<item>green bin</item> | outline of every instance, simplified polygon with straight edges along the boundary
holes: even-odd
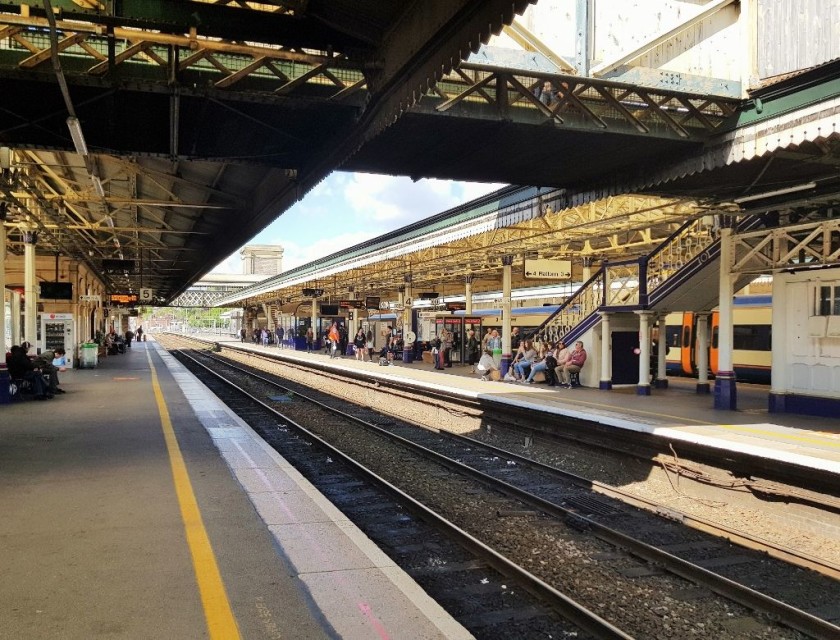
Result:
[[[82,343],[80,351],[79,368],[96,368],[98,361],[98,343]]]

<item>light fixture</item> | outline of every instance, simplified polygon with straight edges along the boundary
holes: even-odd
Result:
[[[67,125],[77,153],[82,156],[88,156],[88,151],[79,120],[73,116],[67,117]]]
[[[104,197],[105,195],[104,189],[102,183],[100,179],[97,175],[91,175],[91,180],[95,194],[100,197]]]
[[[789,194],[816,188],[817,184],[813,182],[806,183],[782,189],[745,196],[736,198],[732,201],[737,204]]]

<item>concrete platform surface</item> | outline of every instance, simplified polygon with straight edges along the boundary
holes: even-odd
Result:
[[[61,376],[66,394],[45,402],[26,401],[0,407],[0,640],[122,638],[458,638],[470,636],[306,481],[164,351],[148,342],[134,345],[126,354],[104,358],[97,369],[69,371]],[[211,566],[217,566],[221,597],[204,582]],[[218,622],[224,599],[228,604],[234,632]],[[153,378],[158,379],[167,417],[159,413]],[[176,453],[168,450],[166,420],[171,424]],[[195,514],[184,503],[185,485],[193,494]],[[207,549],[194,543],[198,530],[206,531]],[[181,456],[185,473],[179,477],[177,455]]]

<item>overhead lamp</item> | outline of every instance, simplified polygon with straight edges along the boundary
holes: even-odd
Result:
[[[103,186],[100,178],[96,175],[91,175],[91,180],[93,187],[94,191],[97,196],[105,198],[105,194]]]
[[[770,198],[797,192],[813,189],[817,187],[816,182],[809,182],[794,186],[777,190],[735,198],[733,202],[739,204],[752,201]]]
[[[66,121],[77,154],[84,156],[88,156],[88,150],[78,118],[74,116],[69,116]]]

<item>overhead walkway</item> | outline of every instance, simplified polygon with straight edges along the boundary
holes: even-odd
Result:
[[[107,358],[96,369],[69,371],[61,377],[66,394],[47,402],[20,402],[0,406],[0,573],[0,638],[16,640],[118,638],[285,638],[305,640],[320,638],[467,638],[467,634],[361,532],[176,361],[153,342],[135,344],[126,354]]]

